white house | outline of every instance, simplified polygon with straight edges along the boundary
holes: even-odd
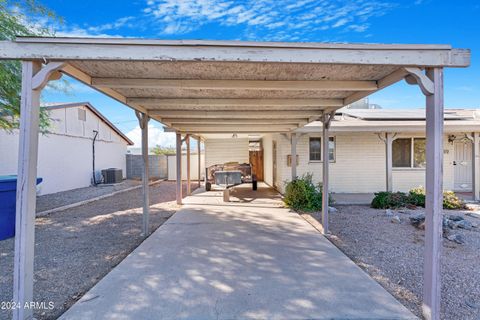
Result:
[[[393,191],[407,191],[412,188],[425,184],[425,110],[341,109],[336,114],[330,128],[330,191],[337,193],[371,193],[389,189]],[[321,150],[322,122],[314,121],[290,134],[233,135],[205,135],[206,166],[234,161],[241,163],[251,163],[252,150],[252,142],[256,142],[256,146],[260,145],[263,163],[257,171],[259,178],[280,191],[284,190],[285,182],[292,180],[291,160],[291,140],[296,138],[297,168],[297,177],[307,173],[312,173],[315,182],[321,182],[323,155]],[[473,186],[472,181],[476,181],[478,194],[479,174],[478,165],[474,165],[472,150],[472,143],[474,136],[480,134],[480,112],[473,110],[447,110],[445,111],[444,132],[444,188],[460,192],[472,192]],[[387,150],[391,150],[391,167],[387,163]]]
[[[45,106],[49,113],[52,123],[48,133],[39,135],[38,176],[43,178],[43,182],[39,186],[39,194],[48,194],[92,185],[93,173],[93,143],[95,143],[95,171],[110,168],[121,168],[125,178],[126,164],[126,156],[127,146],[133,144],[125,135],[88,102],[78,102],[80,103],[58,104]],[[18,146],[19,140],[18,131],[8,132],[0,129],[0,175],[9,175],[17,173],[18,159]],[[95,142],[93,141],[97,132]]]

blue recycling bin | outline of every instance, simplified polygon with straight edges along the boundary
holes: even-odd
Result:
[[[10,175],[6,176],[0,176],[0,241],[9,238],[14,237],[15,233],[15,224],[16,202],[16,197],[17,175]],[[43,178],[37,178],[37,184],[41,183]]]

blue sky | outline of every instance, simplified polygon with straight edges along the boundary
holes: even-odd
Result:
[[[371,43],[429,43],[449,44],[458,48],[470,48],[472,52],[472,66],[466,69],[447,69],[445,75],[445,107],[480,108],[480,62],[477,54],[480,50],[480,2],[473,0],[452,1],[446,0],[387,1],[377,0],[346,1],[340,0],[302,0],[298,1],[252,0],[248,1],[220,0],[176,0],[158,1],[154,0],[112,1],[85,0],[79,1],[45,0],[41,2],[64,18],[64,24],[55,27],[58,36],[116,36],[171,39],[247,40],[272,41],[366,42]],[[66,95],[48,90],[44,95],[44,101],[53,102],[86,100],[93,104],[123,131],[129,132],[137,126],[133,111],[77,83],[72,83],[72,94]],[[424,97],[415,86],[410,86],[403,82],[370,96],[370,102],[379,104],[385,108],[418,108],[424,106]]]

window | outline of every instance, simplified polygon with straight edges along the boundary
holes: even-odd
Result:
[[[393,141],[392,146],[392,159],[393,157],[392,163],[393,167],[411,167],[411,138],[405,139],[397,139]]]
[[[78,120],[82,121],[86,121],[86,110],[80,109],[78,109]]]
[[[426,163],[425,152],[425,138],[400,138],[393,141],[392,146],[392,163],[393,167],[400,168],[424,168]]]
[[[414,167],[421,168],[425,168],[426,166],[426,140],[423,138],[414,138]]]
[[[309,142],[309,157],[310,161],[321,161],[322,159],[322,147],[321,138],[317,137],[310,137]],[[335,161],[335,138],[333,137],[329,137],[329,160],[331,161]]]
[[[321,161],[321,138],[310,138],[310,161]]]

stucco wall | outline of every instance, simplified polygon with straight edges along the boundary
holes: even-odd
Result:
[[[176,155],[168,155],[167,159],[168,165],[168,180],[176,180]],[[191,180],[198,180],[198,153],[191,153],[191,164],[190,168],[191,172],[190,171]],[[187,180],[187,158],[185,153],[182,158],[182,180]],[[201,167],[200,178],[203,179],[205,172],[205,156],[202,152],[201,157]]]
[[[39,135],[38,166],[38,176],[45,180],[39,185],[39,194],[46,194],[89,186],[92,178],[92,144],[93,130],[99,130],[99,135],[96,144],[96,170],[114,167],[123,169],[124,178],[126,174],[126,159],[127,143],[107,125],[88,109],[84,107],[69,108],[52,110],[50,114],[52,121],[51,133],[44,135]],[[19,141],[18,130],[10,134],[0,129],[0,175],[16,174],[18,163],[18,145]],[[78,116],[78,108],[86,110],[86,121],[79,121]]]
[[[230,162],[249,163],[248,138],[231,138],[229,139],[207,139],[205,142],[205,165],[208,167],[215,164],[222,164],[226,162]]]
[[[89,186],[91,184],[92,170],[92,142],[90,139],[52,134],[39,136],[38,165],[38,176],[43,178],[43,182],[39,186],[40,194],[48,194],[78,188]],[[125,177],[126,169],[126,163],[125,159],[126,149],[126,143],[120,143],[101,141],[96,142],[96,169],[99,170],[113,167],[122,169]],[[18,134],[8,134],[0,130],[0,175],[17,174],[18,156]]]

